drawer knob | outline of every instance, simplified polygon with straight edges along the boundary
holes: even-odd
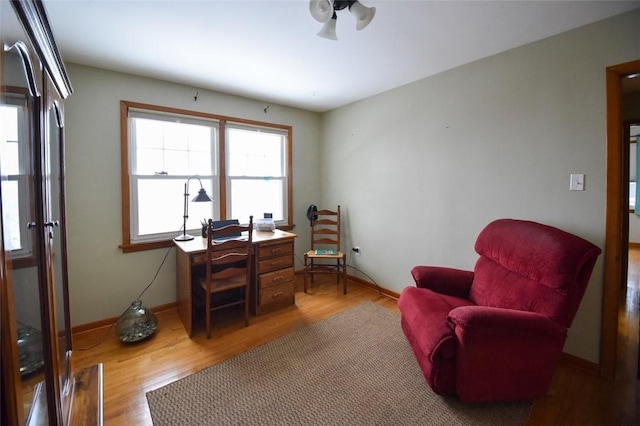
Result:
[[[274,293],[272,296],[272,298],[276,298],[281,296],[285,293],[281,291],[278,292]]]

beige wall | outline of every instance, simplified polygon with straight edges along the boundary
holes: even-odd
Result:
[[[319,163],[315,160],[319,155],[319,115],[315,113],[151,79],[72,64],[66,64],[75,93],[65,102],[66,130],[69,273],[72,323],[76,325],[119,316],[151,281],[167,253],[168,257],[155,282],[142,298],[143,303],[149,307],[175,302],[175,248],[124,254],[118,247],[122,242],[120,158],[120,99],[289,125],[293,126],[293,165],[294,222],[298,225],[294,231],[302,233],[295,243],[299,259],[308,242],[305,213],[307,205],[319,199]],[[183,203],[182,193],[172,195],[177,203]],[[181,222],[180,216],[176,220],[178,233]],[[199,94],[197,102],[193,99],[197,90]],[[271,105],[266,115],[264,111],[266,105]]]
[[[474,240],[483,226],[493,219],[505,217],[535,220],[573,232],[603,247],[605,227],[606,152],[605,67],[640,58],[640,11],[635,11],[472,63],[324,114],[322,118],[323,140],[321,167],[323,176],[322,201],[326,205],[341,204],[345,212],[348,245],[360,245],[362,256],[351,258],[352,264],[386,287],[398,292],[413,283],[409,271],[419,263],[471,269],[475,263]],[[603,256],[600,257],[564,350],[590,361],[598,362],[603,282]],[[569,176],[573,173],[585,173],[586,191],[569,191]]]

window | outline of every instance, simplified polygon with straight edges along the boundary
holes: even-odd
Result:
[[[278,223],[284,223],[286,216],[286,190],[287,186],[286,159],[286,149],[287,133],[261,128],[253,128],[229,124],[227,128],[226,137],[227,169],[228,173],[227,184],[227,192],[230,196],[227,205],[227,216],[233,218],[248,218],[251,214],[256,218],[261,218],[265,212],[272,213],[274,221]]]
[[[251,121],[195,112],[121,101],[123,166],[128,172],[123,182],[123,251],[133,251],[166,246],[182,231],[185,185],[189,194],[187,232],[193,235],[200,235],[200,220],[211,218],[215,220],[234,218],[246,223],[250,215],[260,219],[265,212],[272,213],[278,226],[288,228],[291,215],[291,177],[290,168],[291,127]],[[200,183],[215,202],[195,203],[189,202],[200,188]]]
[[[152,114],[136,109],[129,109],[130,203],[132,207],[130,218],[131,242],[151,241],[171,238],[178,234],[182,225],[184,184],[191,175],[198,175],[203,185],[212,198],[218,199],[213,183],[218,181],[214,170],[218,123],[216,121],[196,120],[179,115],[158,113]],[[213,217],[213,206],[209,203],[195,203],[189,206],[189,218],[186,229],[198,229],[198,218]],[[190,193],[193,188],[186,188]]]
[[[29,231],[25,232],[27,225],[24,221],[31,217],[29,213],[29,195],[27,181],[29,166],[28,160],[27,143],[28,132],[27,127],[27,101],[25,95],[14,93],[5,93],[4,104],[0,106],[0,168],[3,177],[2,186],[3,223],[6,228],[3,232],[5,236],[4,243],[4,250],[13,252],[13,258],[27,257],[32,255]]]

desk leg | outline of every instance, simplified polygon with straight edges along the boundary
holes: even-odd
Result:
[[[177,278],[176,282],[177,288],[176,290],[178,314],[182,322],[189,337],[192,337],[193,326],[192,321],[192,281],[191,260],[190,255],[179,249],[176,249],[176,264]]]

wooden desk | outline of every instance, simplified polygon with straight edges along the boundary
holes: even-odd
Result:
[[[278,230],[272,232],[262,232],[254,231],[253,235],[254,251],[252,262],[252,275],[250,297],[250,308],[253,315],[259,315],[269,312],[294,304],[295,277],[294,272],[294,244],[295,234]],[[178,313],[189,336],[193,334],[193,302],[192,297],[193,279],[199,268],[203,270],[206,259],[206,239],[197,237],[193,240],[183,242],[173,241],[176,246],[177,290],[177,299]]]

